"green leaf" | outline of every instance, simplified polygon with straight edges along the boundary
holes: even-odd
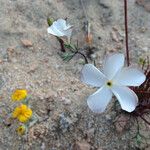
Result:
[[[38,116],[35,112],[32,116],[32,117],[26,125],[28,128],[32,127],[33,125],[37,123],[39,119],[38,120]]]
[[[70,61],[73,57],[75,54],[75,52],[64,52],[66,53],[61,53],[59,54],[61,58],[65,61]]]
[[[76,47],[74,45],[65,43],[64,45],[66,49],[67,48],[71,50],[76,50]]]

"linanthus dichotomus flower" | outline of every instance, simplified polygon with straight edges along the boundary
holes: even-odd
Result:
[[[58,19],[58,20],[53,22],[53,23],[47,30],[47,32],[57,37],[63,38],[61,37],[67,37],[68,38],[68,42],[70,43],[71,33],[72,35],[72,30],[73,26],[67,23],[67,21],[63,19]]]
[[[88,97],[87,102],[88,105],[90,109],[94,112],[99,113],[103,112],[106,108],[111,99],[113,94],[115,95],[118,100],[120,104],[122,109],[128,112],[132,112],[136,107],[138,104],[138,99],[137,95],[127,86],[139,86],[145,81],[146,77],[141,70],[136,69],[130,66],[128,67],[123,67],[124,65],[124,59],[125,59],[123,54],[114,54],[106,58],[103,64],[103,73],[97,69],[94,65],[90,64],[86,64],[83,68],[81,74],[81,81],[82,81],[87,84],[91,85],[95,87],[100,87],[96,92]]]

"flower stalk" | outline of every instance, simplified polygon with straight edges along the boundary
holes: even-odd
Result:
[[[131,65],[130,64],[130,59],[129,61],[130,57],[129,59],[129,53],[128,40],[128,11],[127,13],[128,6],[127,8],[128,4],[127,6],[127,0],[124,0],[124,11],[125,17],[124,15],[125,19],[124,17],[125,21],[125,36],[126,50],[126,54],[127,66]]]
[[[66,52],[64,44],[64,42],[61,38],[57,37],[58,42],[59,41],[61,49],[62,52]]]
[[[63,39],[65,36],[70,44],[70,39],[72,32],[72,30],[73,26],[67,23],[67,21],[63,19],[59,19],[56,21],[52,21],[52,20],[48,18],[47,21],[47,22],[49,26],[47,30],[48,33],[54,35],[57,39],[59,42],[61,47],[61,51],[63,52],[67,51],[65,49],[65,43]]]

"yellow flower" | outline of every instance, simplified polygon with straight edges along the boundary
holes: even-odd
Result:
[[[17,129],[17,133],[20,135],[23,135],[25,133],[26,129],[26,128],[23,124],[21,127],[20,125]]]
[[[32,114],[32,110],[28,107],[27,106],[27,105],[22,104],[18,107],[16,107],[12,115],[14,119],[15,118],[16,118],[21,122],[25,123],[26,122],[31,118]]]
[[[13,101],[19,101],[25,99],[27,96],[27,91],[23,89],[19,89],[15,90],[12,94],[11,97]]]

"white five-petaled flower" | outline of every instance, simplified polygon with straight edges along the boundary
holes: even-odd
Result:
[[[72,33],[72,28],[73,26],[69,24],[67,24],[66,20],[62,19],[58,19],[58,20],[53,22],[53,23],[47,30],[47,32],[55,36],[60,37],[67,37],[70,42],[70,38]]]
[[[122,54],[114,54],[106,58],[103,65],[103,73],[97,69],[94,65],[90,64],[87,64],[83,67],[81,76],[81,80],[85,83],[91,85],[95,87],[101,87],[95,93],[88,97],[87,102],[87,103],[89,107],[93,112],[100,113],[104,111],[111,99],[113,94],[115,95],[118,100],[120,104],[122,109],[128,112],[132,112],[136,107],[138,103],[138,98],[136,94],[129,88],[126,86],[139,86],[144,82],[146,78],[144,74],[139,70],[131,67],[123,67],[124,65],[124,55]]]

